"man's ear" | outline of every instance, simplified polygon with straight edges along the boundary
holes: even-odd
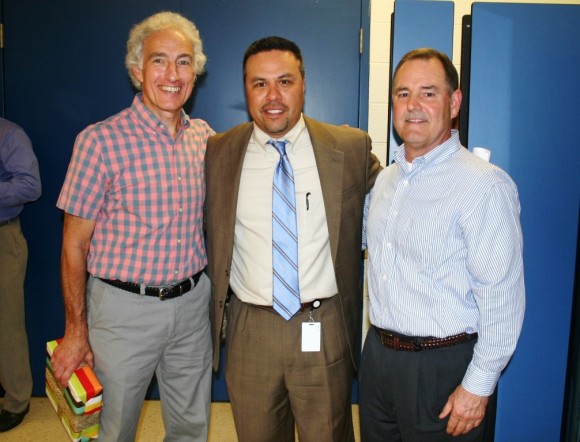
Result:
[[[461,90],[458,89],[452,93],[450,102],[451,110],[451,117],[452,119],[458,116],[462,100],[462,95]]]
[[[133,66],[131,69],[134,77],[141,83],[143,83],[143,73],[142,69],[137,66]]]

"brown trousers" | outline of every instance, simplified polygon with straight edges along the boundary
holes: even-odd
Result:
[[[239,442],[286,442],[295,440],[295,427],[301,442],[354,442],[354,435],[351,408],[351,391],[354,371],[344,330],[338,296],[325,300],[319,308],[311,311],[314,321],[321,322],[321,352],[301,352],[302,322],[309,322],[310,310],[299,313],[288,322],[273,311],[243,303],[233,296],[228,314],[226,377]]]

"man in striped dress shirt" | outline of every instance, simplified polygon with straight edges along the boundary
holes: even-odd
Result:
[[[453,440],[481,440],[484,434],[487,404],[496,387],[497,381],[515,349],[523,321],[525,300],[522,254],[523,241],[519,217],[520,209],[516,185],[505,172],[477,157],[461,146],[451,121],[458,115],[461,102],[457,72],[446,55],[431,49],[417,49],[404,56],[395,71],[393,83],[393,124],[404,143],[397,151],[394,163],[380,174],[371,193],[367,225],[369,260],[370,320],[372,324],[364,346],[360,370],[360,405],[362,441],[378,441]]]
[[[177,14],[166,12],[153,15],[134,27],[129,35],[126,65],[134,85],[140,90],[130,107],[104,121],[88,127],[77,138],[66,178],[57,205],[65,211],[61,277],[66,317],[65,337],[51,359],[55,378],[64,386],[79,363],[86,362],[93,367],[104,388],[99,441],[134,441],[143,400],[154,372],[158,381],[167,441],[205,441],[207,437],[210,399],[212,356],[209,317],[210,282],[203,272],[207,261],[203,238],[204,162],[207,138],[214,133],[205,121],[190,119],[181,107],[191,95],[196,75],[203,71],[205,60],[198,31],[192,22]]]

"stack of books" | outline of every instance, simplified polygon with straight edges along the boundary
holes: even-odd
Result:
[[[73,442],[88,442],[98,439],[100,414],[102,406],[102,387],[91,368],[87,365],[79,367],[71,377],[66,388],[62,387],[55,380],[50,362],[54,349],[59,345],[60,339],[47,342],[46,381],[46,392],[48,397],[68,434]]]

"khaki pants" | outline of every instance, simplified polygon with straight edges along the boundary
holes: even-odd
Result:
[[[19,219],[0,227],[0,383],[6,392],[2,408],[10,412],[19,413],[25,410],[30,401],[32,390],[32,378],[29,359],[29,352],[25,321],[24,298],[24,283],[26,271],[28,254],[27,243],[22,233]]]

